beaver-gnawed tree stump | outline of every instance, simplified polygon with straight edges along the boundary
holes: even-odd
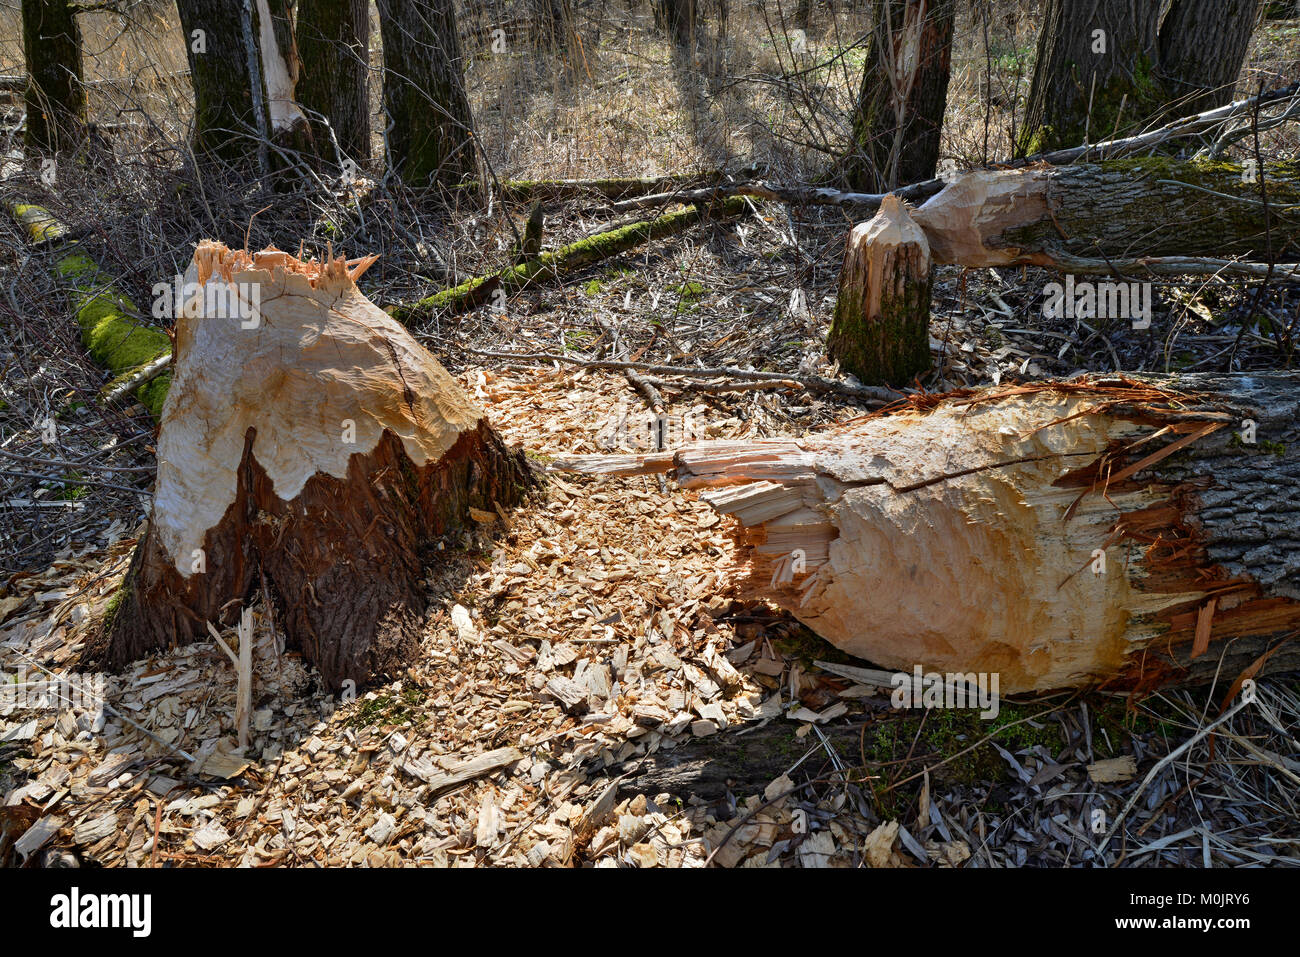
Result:
[[[467,522],[470,507],[488,510],[518,503],[532,479],[522,453],[508,450],[458,384],[406,330],[362,295],[354,281],[374,259],[305,262],[275,248],[251,255],[206,241],[200,244],[188,270],[176,324],[176,361],[173,381],[163,407],[157,446],[158,474],[151,515],[107,624],[88,655],[109,668],[206,633],[206,622],[230,623],[265,579],[288,643],[316,665],[329,689],[401,672],[417,655],[426,600],[421,584],[421,546]]]

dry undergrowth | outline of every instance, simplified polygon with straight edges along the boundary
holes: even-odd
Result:
[[[1220,694],[1169,694],[1136,707],[1134,716],[1106,698],[1047,700],[1009,709],[994,740],[973,720],[893,714],[878,692],[812,667],[833,652],[764,609],[732,608],[718,572],[730,557],[720,520],[698,501],[648,479],[600,484],[561,476],[543,500],[466,539],[447,542],[432,564],[426,657],[399,683],[363,693],[356,702],[327,701],[294,654],[277,654],[273,625],[258,610],[255,745],[245,764],[222,743],[232,731],[234,673],[214,646],[191,646],[138,664],[107,695],[111,705],[154,739],[109,712],[0,709],[0,788],[14,804],[41,810],[51,830],[30,863],[70,854],[98,862],[978,865],[1296,862],[1295,725],[1300,718],[1294,681],[1261,684],[1261,708],[1247,710],[1142,783],[1154,763],[1213,719]],[[505,435],[541,460],[559,454],[597,451],[600,428],[643,400],[620,376],[482,355],[483,351],[752,367],[833,375],[822,350],[849,220],[842,212],[758,204],[747,218],[702,228],[593,268],[567,285],[524,291],[501,314],[486,310],[424,325],[423,341],[475,391]],[[855,86],[863,12],[838,5],[796,56],[776,14],[747,7],[731,11],[731,38],[719,43],[707,21],[695,53],[676,53],[650,31],[646,5],[579,6],[583,55],[569,63],[534,57],[528,47],[489,57],[479,45],[467,80],[487,157],[498,178],[645,174],[766,164],[768,176],[810,179],[826,166],[842,139]],[[275,196],[197,179],[185,165],[186,96],[166,74],[184,67],[171,4],[143,4],[125,31],[106,13],[89,14],[90,100],[113,148],[62,169],[56,191],[12,164],[0,191],[50,204],[147,313],[153,283],[168,280],[207,236],[253,248],[334,242],[350,254],[382,256],[361,285],[378,302],[408,300],[506,260],[520,210],[460,209],[412,196],[387,182],[358,216],[347,195],[309,185]],[[35,461],[6,459],[0,476],[0,667],[74,668],[79,639],[108,608],[153,472],[151,424],[136,409],[93,401],[104,377],[85,358],[66,314],[66,294],[7,219],[0,218],[0,448]],[[943,270],[936,289],[931,390],[1066,375],[1080,370],[1215,369],[1239,331],[1250,295],[1235,280],[1158,282],[1152,329],[1046,321],[1038,271]],[[943,152],[962,168],[1007,154],[1029,80],[1037,21],[1005,3],[986,25],[964,9],[959,22]],[[788,784],[778,775],[743,794],[637,793],[659,755],[789,725]],[[710,394],[662,388],[673,415],[691,415],[709,437],[793,434],[859,415],[854,405],[793,392]],[[1300,74],[1300,29],[1283,23],[1258,30],[1241,87]],[[576,239],[621,218],[606,206],[576,200],[547,209],[548,245]],[[20,72],[15,4],[0,7],[0,72]],[[1140,794],[1119,835],[1099,856],[1091,811],[1109,815]],[[1249,329],[1240,356],[1242,368],[1276,367],[1273,342]],[[1088,765],[1135,758],[1136,777],[1090,782]],[[511,760],[461,784],[445,784],[479,753]],[[1277,287],[1261,303],[1276,318],[1294,313],[1296,287]],[[5,809],[0,859],[34,811]],[[1266,157],[1293,154],[1294,127],[1263,137]],[[60,425],[57,457],[40,441],[34,424],[52,413]]]

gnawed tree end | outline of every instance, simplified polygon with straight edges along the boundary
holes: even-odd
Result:
[[[874,218],[853,228],[848,240],[834,316],[827,343],[828,355],[865,384],[903,386],[930,368],[928,327],[931,295],[931,257],[927,237],[900,200],[889,194]]]
[[[736,561],[724,573],[744,598],[773,602],[846,653],[890,669],[999,674],[1001,694],[1103,684],[1118,691],[1215,680],[1225,689],[1237,678],[1300,667],[1300,525],[1299,376],[1292,372],[1242,375],[1142,376],[1036,383],[930,398],[895,413],[863,417],[836,428],[799,437],[691,444],[669,456],[597,456],[557,461],[552,467],[610,476],[676,470],[677,481],[719,511],[735,517]]]
[[[429,353],[357,289],[355,279],[374,259],[305,262],[274,248],[250,255],[206,240],[198,248],[185,277],[186,300],[176,323],[177,365],[162,413],[158,443],[158,476],[151,515],[109,619],[87,656],[113,668],[153,651],[183,643],[206,632],[206,622],[229,623],[265,580],[288,644],[317,666],[328,688],[402,671],[417,655],[426,601],[421,584],[421,549],[435,537],[465,525],[470,507],[490,510],[518,503],[533,480],[522,454],[507,449],[466,394]]]

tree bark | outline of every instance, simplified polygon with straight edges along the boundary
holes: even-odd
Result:
[[[729,573],[745,597],[777,603],[843,651],[900,672],[997,673],[1001,694],[1101,684],[1121,690],[1218,678],[1224,686],[1270,651],[1263,670],[1289,670],[1300,664],[1300,527],[1300,374],[1109,377],[954,393],[799,439],[698,443],[675,453],[677,481],[735,519],[736,563]],[[663,468],[650,459],[629,463],[621,475]],[[591,472],[596,458],[566,464]]]
[[[876,0],[874,23],[853,121],[851,150],[845,161],[847,183],[854,190],[877,192],[932,178],[936,171],[949,77],[955,3],[951,0]]]
[[[391,128],[388,134],[389,161],[407,184],[415,186],[454,186],[477,175],[477,161],[473,137],[474,125],[463,82],[463,65],[453,0],[377,0],[384,54],[383,103]]]
[[[1182,115],[1207,111],[1231,102],[1256,20],[1259,0],[1175,0],[1162,25],[1159,36],[1159,77],[1171,102],[1169,113]]]
[[[425,606],[421,552],[435,537],[464,525],[470,506],[486,510],[519,502],[531,479],[522,455],[507,450],[459,386],[413,338],[356,290],[355,279],[374,259],[305,263],[272,248],[252,256],[205,240],[186,273],[185,306],[176,324],[176,373],[164,404],[158,440],[159,471],[150,519],[91,659],[110,667],[206,634],[206,623],[229,623],[265,581],[288,643],[318,667],[328,688],[402,673],[418,651]]]
[[[696,0],[654,0],[655,25],[676,43],[683,44],[690,42],[696,28],[697,10]]]
[[[851,374],[867,385],[906,386],[930,368],[929,325],[931,286],[931,256],[925,234],[896,197],[888,195],[874,219],[854,227],[847,244],[833,321],[827,340],[827,355],[840,363],[841,370]]]
[[[1062,256],[1115,258],[1154,256],[1241,256],[1260,260],[1293,261],[1300,257],[1300,219],[1293,211],[1300,202],[1300,164],[1294,161],[1265,165],[1256,172],[1270,198],[1268,214],[1260,200],[1260,182],[1249,182],[1240,165],[1143,157],[1061,167],[974,171],[957,179],[911,214],[925,231],[935,262],[975,267],[1020,264],[1056,265]]]
[[[298,46],[302,64],[298,93],[301,105],[308,110],[316,149],[334,165],[349,159],[362,168],[368,163],[371,155],[369,109],[369,46],[370,28],[369,5],[365,0],[300,0],[297,21]],[[333,152],[330,129],[342,155],[342,161]],[[329,127],[310,115],[313,111],[328,120]]]
[[[28,75],[25,94],[26,116],[25,146],[31,152],[52,155],[75,146],[82,141],[85,131],[86,98],[82,78],[81,35],[72,4],[65,0],[22,0],[23,45]]]
[[[572,12],[568,0],[533,0],[534,15],[542,45],[549,49],[563,50],[569,46],[568,39],[571,30]]]
[[[1047,0],[1024,122],[1017,147],[1020,156],[1108,138],[1125,118],[1132,122],[1159,112],[1165,100],[1152,77],[1158,54],[1159,0],[1100,0],[1081,4],[1066,0]]]
[[[296,101],[297,59],[288,25],[287,0],[176,0],[195,94],[194,151],[204,161],[219,161],[235,168],[247,168],[254,156],[263,173],[287,165],[283,157],[272,154],[272,144],[299,150],[307,147],[307,123]]]
[[[1018,137],[1017,155],[1029,155],[1106,139],[1123,127],[1157,119],[1167,112],[1196,112],[1229,102],[1254,24],[1258,0],[1176,0],[1161,24],[1159,0],[1095,0],[1085,3],[1068,0],[1047,0],[1024,124]]]

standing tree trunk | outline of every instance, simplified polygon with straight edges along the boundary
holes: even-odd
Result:
[[[697,8],[696,0],[654,0],[655,25],[677,43],[688,43],[695,31]]]
[[[299,102],[309,114],[316,149],[335,166],[349,158],[359,166],[367,165],[370,158],[369,86],[369,49],[370,21],[368,0],[299,0],[296,37],[302,66],[298,90]],[[331,128],[342,157],[335,156],[330,135]],[[320,114],[329,123],[320,122],[312,113]]]
[[[929,310],[931,294],[931,254],[925,234],[896,197],[887,194],[875,218],[854,228],[848,240],[833,321],[827,341],[828,355],[864,384],[903,387],[930,368],[929,335]]]
[[[301,149],[306,147],[307,123],[295,99],[297,65],[288,18],[288,0],[177,0],[195,97],[194,151],[202,160],[216,160],[235,167],[246,167],[254,154],[263,172],[285,165],[282,156],[272,156],[272,145]]]
[[[571,28],[572,14],[568,0],[532,0],[541,45],[549,49],[562,50],[568,46],[568,35]]]
[[[1175,0],[1161,27],[1159,38],[1160,78],[1171,101],[1170,112],[1181,116],[1207,111],[1231,102],[1256,19],[1258,0]]]
[[[207,623],[229,623],[264,586],[276,605],[287,642],[318,667],[328,688],[404,672],[418,651],[427,599],[420,553],[436,537],[466,525],[471,507],[491,513],[519,501],[531,479],[522,454],[508,451],[460,387],[405,329],[359,293],[354,280],[375,258],[304,262],[275,249],[250,255],[207,240],[198,246],[184,280],[189,296],[177,319],[175,375],[163,406],[158,442],[158,474],[151,517],[91,658],[111,667],[207,634]]]
[[[845,177],[852,189],[880,193],[899,185],[931,179],[936,171],[949,77],[955,0],[877,0],[862,82],[853,119],[851,150],[845,161]]]
[[[1048,0],[1024,125],[1016,143],[1019,156],[1104,140],[1124,126],[1158,119],[1177,101],[1177,113],[1195,112],[1228,102],[1243,60],[1255,19],[1257,0],[1175,0],[1162,25],[1159,0]]]
[[[388,134],[389,164],[412,186],[442,185],[453,186],[478,175],[473,120],[463,81],[461,50],[453,0],[377,0],[384,55],[383,103],[391,128]]]
[[[23,45],[28,77],[25,99],[26,113],[25,147],[30,151],[52,155],[80,143],[85,131],[86,97],[82,81],[81,36],[72,4],[65,0],[22,0]]]

